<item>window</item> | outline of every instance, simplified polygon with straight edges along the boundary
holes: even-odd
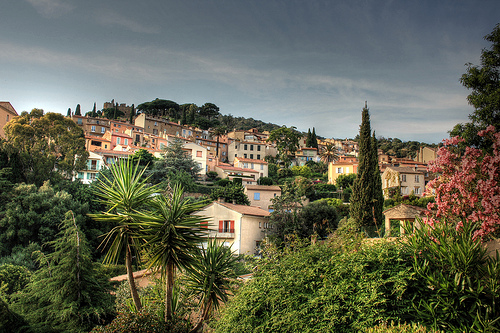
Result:
[[[153,129],[153,135],[158,135],[158,129]]]
[[[406,175],[404,174],[401,175],[401,180],[402,182],[406,182]]]
[[[254,194],[254,200],[256,201],[260,200],[260,194],[261,193],[257,192],[255,193]]]
[[[157,122],[154,122],[154,126],[157,126],[158,125]]]
[[[202,157],[202,151],[197,151],[196,153],[196,157]]]
[[[261,146],[259,145],[257,145],[257,151],[261,151]]]
[[[136,142],[140,142],[140,135],[136,134],[135,139]]]
[[[253,156],[255,155],[251,154],[250,155],[250,159],[253,159]]]
[[[415,175],[415,182],[418,182],[416,183],[420,182],[419,179],[419,175]]]
[[[124,145],[128,145],[128,139],[124,139]]]
[[[404,186],[402,187],[401,188],[401,194],[404,195],[408,194],[408,187]]]
[[[82,125],[83,123],[81,118],[78,118],[77,123],[77,124]]]
[[[105,149],[107,149],[107,144],[105,144]]]
[[[247,144],[244,144],[244,150],[247,150],[248,146]]]
[[[343,168],[342,167],[338,167],[337,170],[337,174],[342,174],[343,172]]]
[[[95,146],[100,147],[102,146],[102,142],[98,141],[96,141],[92,140],[91,143],[91,145]]]
[[[250,145],[250,150],[253,151],[254,150],[254,146],[252,145]]]
[[[106,130],[104,127],[101,127],[101,133],[104,134]]]
[[[121,138],[119,137],[117,137],[116,141],[118,145],[121,143]]]
[[[416,195],[420,195],[421,193],[420,187],[418,186],[417,185],[414,189],[414,194]]]
[[[254,163],[251,163],[251,169],[254,169]]]
[[[262,164],[260,164],[260,170],[264,170],[264,165]]]
[[[257,157],[258,160],[262,159],[260,157],[262,156],[258,154]]]
[[[247,158],[247,154],[244,154],[244,158]]]
[[[219,223],[219,233],[234,233],[234,221],[230,220],[220,220]]]
[[[96,127],[97,126],[93,125],[91,127],[91,132],[95,132],[96,131]]]
[[[78,174],[77,178],[80,179],[84,179],[84,173],[82,172],[78,172]]]

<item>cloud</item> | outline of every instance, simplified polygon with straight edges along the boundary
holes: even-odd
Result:
[[[156,34],[160,32],[160,30],[158,27],[148,26],[138,22],[133,19],[129,17],[124,16],[114,11],[99,11],[96,15],[96,19],[99,24],[105,26],[116,26],[124,28],[127,30],[138,33]]]
[[[67,1],[61,0],[25,0],[29,3],[34,7],[39,14],[46,18],[52,18],[61,16],[68,13],[74,9],[74,6]]]

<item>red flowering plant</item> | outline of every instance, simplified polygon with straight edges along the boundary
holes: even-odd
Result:
[[[427,191],[432,191],[435,196],[435,203],[429,203],[427,208],[432,211],[432,217],[427,218],[427,222],[431,225],[435,222],[434,218],[454,223],[456,228],[460,228],[464,220],[479,225],[474,235],[480,237],[484,240],[500,234],[500,133],[496,131],[495,126],[488,126],[486,130],[479,131],[478,135],[484,137],[492,142],[492,149],[483,150],[472,147],[467,147],[464,152],[458,148],[464,140],[458,136],[450,139],[443,140],[444,145],[438,151],[438,158],[429,164],[428,171],[440,175],[427,185]]]

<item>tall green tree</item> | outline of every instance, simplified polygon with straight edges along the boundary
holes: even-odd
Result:
[[[134,124],[134,118],[136,114],[135,110],[135,106],[136,105],[132,104],[130,114],[129,122],[130,124]]]
[[[373,192],[372,196],[373,208],[373,217],[377,228],[380,228],[384,222],[383,210],[384,200],[382,188],[382,184],[381,175],[378,162],[378,143],[375,135],[375,131],[373,131],[372,140],[371,142],[372,146],[371,153],[370,162],[373,172],[373,183],[372,188]]]
[[[107,211],[97,214],[90,214],[91,217],[98,221],[110,222],[114,226],[106,235],[101,245],[108,248],[104,261],[108,263],[116,263],[121,256],[125,254],[125,263],[127,271],[127,276],[132,297],[136,307],[139,311],[142,307],[133,275],[132,257],[134,251],[137,258],[140,257],[141,242],[135,236],[139,228],[138,223],[138,214],[140,210],[150,207],[153,198],[156,193],[156,187],[149,184],[147,177],[143,177],[144,169],[139,169],[139,164],[133,165],[130,160],[124,161],[120,160],[109,167],[111,174],[110,179],[103,174],[98,178],[95,195],[99,198],[99,201],[107,207]]]
[[[53,248],[53,253],[47,254],[39,253],[38,259],[40,264],[40,269],[35,272],[31,281],[22,292],[18,293],[13,299],[14,308],[19,310],[35,327],[60,331],[77,332],[88,332],[94,325],[103,323],[104,319],[113,312],[113,299],[109,291],[110,285],[106,278],[97,272],[90,258],[90,251],[84,236],[70,211],[63,222],[57,238],[47,244]]]
[[[477,134],[479,130],[485,129],[488,125],[492,125],[499,130],[500,126],[500,23],[495,26],[492,32],[483,38],[492,44],[489,48],[482,49],[479,67],[468,62],[466,73],[462,75],[460,81],[462,85],[472,91],[467,98],[470,105],[474,106],[474,112],[469,115],[470,123],[461,124],[457,124],[450,133],[451,137],[458,135],[465,139],[466,145],[487,148],[491,143],[487,142]]]
[[[375,195],[376,191],[382,191],[381,186],[376,188],[375,174],[378,172],[378,164],[372,155],[377,154],[377,148],[373,146],[374,142],[371,136],[371,131],[369,111],[366,104],[362,111],[362,122],[360,127],[359,140],[359,160],[357,176],[352,187],[352,194],[350,200],[350,215],[356,222],[359,227],[370,229],[376,225],[380,226],[378,219],[374,212],[375,208],[374,203],[379,197]]]
[[[68,108],[67,113],[67,117],[71,117],[71,108]]]
[[[311,136],[311,147],[314,148],[318,149],[318,144],[316,132],[315,133],[315,129],[313,126],[313,130]]]
[[[269,136],[266,142],[275,142],[278,152],[279,158],[284,164],[288,166],[291,161],[295,158],[295,154],[299,147],[299,141],[301,134],[296,131],[296,127],[293,126],[291,127],[282,126],[281,128],[277,129],[271,131]]]
[[[72,120],[56,113],[45,113],[40,109],[33,109],[29,114],[25,113],[11,120],[4,128],[6,139],[4,143],[5,149],[10,152],[10,156],[20,162],[16,167],[17,171],[21,173],[25,183],[34,183],[41,187],[44,181],[58,175],[68,178],[72,177],[75,171],[84,169],[87,161],[88,153],[85,148],[85,139],[83,130]]]
[[[148,172],[151,176],[151,180],[155,183],[159,183],[168,178],[169,172],[174,174],[183,171],[192,176],[190,177],[196,178],[197,174],[201,171],[201,167],[197,164],[187,152],[183,150],[183,141],[179,139],[175,139],[174,141],[169,143],[161,157],[161,158],[155,161],[152,168]]]
[[[172,298],[175,269],[189,269],[197,262],[194,255],[202,241],[202,236],[205,230],[202,226],[202,222],[206,222],[207,218],[193,214],[203,208],[204,203],[195,203],[183,198],[183,192],[181,186],[174,186],[171,192],[164,195],[156,196],[152,203],[154,210],[150,213],[140,214],[140,222],[135,224],[137,232],[136,236],[142,238],[146,241],[145,245],[146,256],[149,267],[158,269],[165,281],[166,285],[165,308],[165,321],[172,319]]]
[[[75,115],[81,116],[81,109],[80,104],[77,104],[75,111]]]
[[[219,145],[220,137],[226,133],[227,129],[223,126],[219,126],[214,129],[212,133],[213,136],[216,136],[217,140],[216,141],[216,157],[220,156],[219,155]]]

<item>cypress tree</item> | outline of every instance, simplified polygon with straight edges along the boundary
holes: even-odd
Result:
[[[75,112],[75,115],[81,116],[81,109],[80,104],[77,104]]]
[[[315,132],[315,128],[313,126],[313,129],[311,137],[311,147],[314,148],[318,149],[318,147],[317,136]]]
[[[375,130],[372,137],[372,154],[371,163],[373,171],[373,187],[372,185],[373,193],[373,209],[374,219],[376,222],[376,227],[380,229],[385,221],[383,214],[383,208],[384,200],[382,188],[382,184],[381,175],[378,163],[378,141],[375,135]]]
[[[136,105],[132,104],[131,109],[129,122],[131,123],[129,124],[134,124],[135,110],[135,106]]]
[[[68,108],[67,115],[67,117],[71,117],[71,108]]]
[[[92,111],[91,115],[92,117],[96,117],[97,116],[96,107],[96,103],[94,102],[93,110]]]
[[[312,147],[312,134],[310,129],[309,127],[306,139],[306,147]]]
[[[374,213],[374,200],[378,200],[373,196],[377,191],[381,191],[381,185],[375,189],[375,173],[378,172],[378,164],[374,165],[374,157],[377,153],[376,147],[373,147],[374,142],[371,136],[371,132],[369,111],[365,102],[365,106],[362,111],[362,122],[360,127],[359,142],[359,160],[357,177],[352,187],[352,193],[350,201],[350,217],[354,219],[359,227],[363,228],[375,226],[376,219]],[[380,178],[380,174],[377,176]]]

